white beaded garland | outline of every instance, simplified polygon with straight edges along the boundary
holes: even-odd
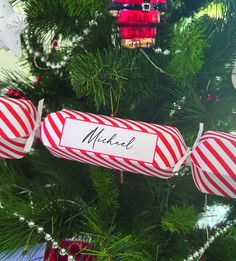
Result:
[[[29,222],[28,223],[29,228],[33,228],[35,225],[35,223],[31,221]]]
[[[66,249],[62,248],[59,250],[59,252],[61,256],[65,256],[67,254]]]
[[[198,260],[204,253],[215,240],[216,238],[225,233],[235,224],[236,224],[236,219],[227,222],[225,227],[217,229],[217,231],[214,236],[209,237],[208,241],[205,243],[203,247],[202,247],[197,251],[196,251],[186,259],[182,260],[185,261],[192,261],[197,259]]]
[[[51,241],[52,239],[51,235],[49,234],[45,234],[45,240],[47,241]]]
[[[41,227],[39,227],[38,226],[37,231],[39,234],[43,232],[45,230]]]
[[[40,58],[40,61],[45,64],[48,69],[60,69],[64,67],[70,58],[71,54],[73,50],[67,50],[66,53],[62,59],[64,61],[61,61],[56,64],[49,61],[38,51],[34,51],[32,47],[30,45],[30,38],[32,34],[32,32],[31,34],[27,28],[24,33],[26,49],[27,49],[28,53],[32,54],[34,57],[34,62],[38,58]],[[95,15],[93,20],[89,21],[89,27],[83,30],[83,35],[81,36],[76,37],[72,42],[72,46],[76,46],[84,40],[87,35],[91,32],[93,26],[97,26],[98,24],[96,20],[103,14],[95,11]]]
[[[68,256],[68,261],[74,261],[75,260],[73,256],[71,255]]]
[[[52,244],[52,248],[55,249],[57,249],[59,246],[57,242],[55,240]]]
[[[45,239],[47,242],[51,241],[52,243],[52,248],[55,249],[59,249],[59,254],[62,256],[68,256],[67,260],[70,261],[75,261],[75,260],[74,256],[69,254],[65,248],[63,248],[59,247],[59,244],[54,240],[50,234],[46,233],[45,234],[43,228],[36,225],[35,222],[31,221],[27,221],[24,217],[16,212],[15,212],[11,215],[18,218],[20,222],[26,222],[29,227],[32,228],[36,227],[38,233],[44,233],[44,234]],[[0,203],[0,209],[5,209],[6,207],[2,205],[1,201]],[[91,239],[91,237],[86,237],[89,238]]]
[[[19,221],[22,222],[26,221],[25,220],[25,218],[23,217],[19,217]]]
[[[159,47],[155,49],[154,48],[154,52],[158,54],[161,54],[166,55],[166,56],[171,54],[171,51],[167,49],[163,50]],[[181,50],[176,50],[174,53],[176,54],[181,53]]]

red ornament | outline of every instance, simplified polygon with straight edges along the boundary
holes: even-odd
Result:
[[[60,246],[61,248],[65,248],[69,254],[73,255],[76,261],[94,261],[96,260],[94,256],[91,256],[83,254],[90,245],[90,243],[86,242],[81,242],[73,240],[65,240],[61,242]],[[68,255],[61,256],[59,253],[59,249],[53,249],[51,245],[49,245],[49,246],[46,250],[44,257],[44,261],[68,261]]]
[[[35,78],[35,82],[37,85],[40,81],[41,80],[41,76],[39,75],[38,74]]]
[[[166,0],[111,0],[109,9],[111,14],[116,18],[116,22],[118,26],[119,30],[119,34],[121,41],[122,47],[134,49],[137,48],[151,48],[155,45],[156,31],[156,27],[160,22],[160,11],[166,11],[167,7]]]
[[[54,47],[58,46],[58,41],[57,40],[53,40],[52,43],[53,48]]]
[[[211,102],[213,99],[212,95],[209,94],[207,97],[207,102]]]
[[[25,98],[21,92],[14,90],[16,89],[10,88],[6,93],[6,95],[8,95],[14,98],[19,99],[25,99]]]

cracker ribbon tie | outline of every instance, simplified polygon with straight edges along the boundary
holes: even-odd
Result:
[[[179,171],[181,167],[184,163],[186,161],[185,165],[187,166],[191,166],[191,161],[190,157],[189,157],[192,151],[192,149],[194,149],[197,145],[203,133],[204,128],[204,124],[202,123],[199,124],[199,129],[197,137],[194,144],[192,148],[188,148],[186,152],[182,158],[178,161],[173,170],[173,172],[177,172]]]
[[[42,121],[41,118],[42,120],[42,116],[44,101],[44,99],[43,99],[39,101],[37,109],[37,113],[35,127],[29,137],[26,143],[24,148],[24,152],[28,152],[27,153],[31,151],[32,146],[35,139],[35,137],[37,134]]]

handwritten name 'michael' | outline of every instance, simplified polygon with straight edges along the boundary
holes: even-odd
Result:
[[[127,150],[129,150],[134,147],[134,143],[136,139],[135,137],[132,137],[128,142],[120,141],[117,140],[117,134],[113,134],[111,137],[107,138],[106,138],[103,136],[104,128],[100,130],[99,129],[98,127],[97,127],[90,132],[89,132],[83,140],[82,142],[85,143],[87,142],[88,144],[92,143],[92,147],[94,150],[97,143],[101,143],[113,146],[118,146],[123,147]]]

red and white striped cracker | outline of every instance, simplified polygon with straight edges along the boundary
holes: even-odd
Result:
[[[13,99],[4,97],[0,97],[0,159],[19,159],[25,156],[24,148],[27,140],[32,131],[34,130],[36,122],[36,109],[33,104],[29,101],[24,99]]]
[[[49,150],[52,154],[58,157],[90,164],[97,165],[109,168],[127,171],[137,173],[142,173],[149,176],[154,176],[166,179],[172,177],[175,173],[172,172],[175,165],[183,156],[186,152],[186,146],[180,132],[175,128],[168,126],[163,126],[147,123],[110,117],[79,112],[72,110],[63,110],[58,112],[50,114],[43,122],[40,129],[40,137],[42,142]],[[75,119],[82,121],[96,123],[129,130],[134,130],[146,133],[154,134],[158,136],[157,143],[154,147],[155,149],[154,158],[152,164],[120,157],[83,150],[60,146],[64,124],[66,118]],[[144,143],[143,154],[148,149]]]
[[[208,131],[201,137],[197,146],[193,150],[190,156],[192,161],[192,168],[193,176],[195,183],[197,187],[201,192],[211,194],[223,196],[232,198],[236,198],[236,135],[219,132]]]

